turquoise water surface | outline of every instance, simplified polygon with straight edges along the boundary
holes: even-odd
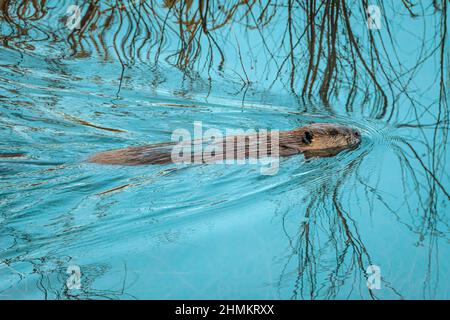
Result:
[[[251,7],[253,18],[234,17],[226,26],[202,35],[200,41],[182,54],[177,19],[162,5],[149,1],[103,2],[94,10],[90,1],[52,1],[9,3],[0,20],[0,299],[440,299],[450,299],[450,261],[448,133],[448,45],[440,37],[447,13],[423,6],[424,16],[412,20],[401,4],[383,7],[384,27],[375,33],[381,56],[364,65],[353,51],[358,64],[338,59],[327,99],[323,99],[319,79],[309,94],[302,95],[302,87],[308,80],[308,45],[298,44],[306,20],[295,13],[293,30],[295,61],[291,66],[286,6],[281,4],[269,22],[253,28],[263,7]],[[180,128],[193,131],[195,121],[201,121],[204,129],[269,129],[287,130],[315,122],[341,123],[359,129],[363,135],[361,146],[331,158],[305,160],[302,155],[282,159],[276,175],[262,175],[259,165],[195,165],[111,166],[88,163],[87,158],[94,153],[110,149],[168,141],[173,131]],[[350,19],[364,55],[371,49],[364,20],[353,14]],[[81,6],[81,30],[66,24],[70,4]],[[371,71],[378,77],[388,102],[384,113],[383,95],[371,82]],[[338,39],[340,57],[351,52],[344,37]],[[358,88],[351,94],[351,77],[356,69]],[[326,59],[315,78],[326,79]],[[359,2],[347,2],[348,10],[357,12]],[[366,285],[380,274],[379,286]],[[239,7],[236,14],[244,15],[248,8]]]

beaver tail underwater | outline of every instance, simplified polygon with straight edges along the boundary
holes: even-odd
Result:
[[[346,149],[353,149],[359,145],[361,138],[359,131],[342,125],[325,123],[317,123],[287,131],[280,131],[277,136],[273,133],[267,133],[264,140],[266,144],[265,153],[260,153],[259,149],[261,145],[260,135],[229,136],[213,144],[218,147],[206,156],[200,152],[190,151],[187,162],[194,162],[200,158],[200,163],[215,162],[219,160],[258,158],[264,156],[269,156],[273,154],[274,142],[278,141],[278,155],[282,157],[303,153],[305,158],[318,157],[331,157]],[[179,142],[167,142],[112,150],[98,153],[90,157],[88,161],[92,163],[115,165],[151,165],[177,163],[173,158],[173,148],[179,146]],[[192,141],[183,142],[184,146],[191,146]],[[237,141],[246,141],[243,146]]]

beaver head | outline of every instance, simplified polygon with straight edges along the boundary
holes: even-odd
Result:
[[[361,136],[358,130],[341,125],[324,123],[315,123],[290,131],[290,133],[296,140],[294,144],[291,142],[289,147],[293,147],[304,154],[306,158],[315,157],[328,157],[333,156],[346,149],[352,149],[358,146],[361,141]]]

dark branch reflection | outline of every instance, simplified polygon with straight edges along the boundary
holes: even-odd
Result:
[[[379,298],[378,292],[367,288],[367,266],[375,264],[360,225],[354,217],[353,203],[361,194],[353,190],[362,190],[369,209],[368,216],[377,214],[374,209],[381,206],[417,239],[416,245],[425,247],[428,253],[427,275],[422,284],[424,298],[435,298],[436,277],[434,270],[438,254],[437,239],[449,240],[449,224],[443,208],[447,208],[450,198],[447,150],[449,122],[448,90],[450,78],[448,64],[448,1],[422,1],[414,5],[408,1],[402,1],[390,8],[383,2],[376,2],[384,11],[411,19],[423,19],[432,14],[437,24],[429,26],[434,32],[434,41],[419,38],[417,61],[412,67],[402,61],[395,33],[401,27],[386,15],[383,16],[384,34],[363,27],[367,19],[368,1],[346,1],[340,0],[306,1],[291,0],[283,1],[215,1],[199,0],[81,1],[80,27],[72,30],[64,27],[69,15],[60,1],[2,0],[0,4],[0,40],[3,47],[31,54],[47,43],[58,45],[63,59],[81,60],[96,57],[105,61],[118,61],[122,67],[117,95],[118,99],[127,71],[140,62],[153,66],[165,62],[181,71],[188,84],[217,76],[228,81],[233,73],[243,107],[249,88],[262,83],[265,89],[282,87],[298,101],[299,114],[320,112],[330,115],[362,116],[385,124],[387,133],[383,138],[387,152],[392,152],[402,173],[398,184],[401,208],[407,208],[409,218],[399,214],[399,209],[366,174],[366,159],[372,150],[364,148],[357,158],[349,162],[333,181],[325,181],[316,185],[298,214],[304,218],[295,231],[285,229],[289,246],[277,287],[292,287],[290,299],[342,298],[344,284],[351,282],[362,297]],[[65,287],[65,268],[71,257],[29,257],[30,251],[10,256],[1,255],[1,264],[12,267],[24,260],[32,266],[31,276],[36,277],[36,285],[44,297],[76,299],[93,298],[131,298],[126,292],[126,279],[121,290],[94,290],[94,280],[109,271],[107,265],[84,266],[86,285],[74,297]],[[434,82],[418,86],[421,68],[428,68],[433,59],[439,64]],[[9,254],[19,243],[30,242],[34,235],[1,227],[14,238],[11,247],[5,249]],[[390,279],[383,277],[383,285],[389,289],[388,297],[405,298],[401,291],[391,284]],[[255,70],[252,53],[266,59],[264,70]],[[156,71],[151,86],[156,88],[164,84],[164,76]],[[437,92],[432,102],[420,97],[428,91]],[[252,52],[251,37],[260,41],[260,46]],[[61,72],[65,71],[55,58],[52,65]],[[331,253],[335,257],[332,261],[322,259]],[[180,90],[178,94],[184,97],[190,94]],[[294,217],[285,215],[282,222]],[[49,271],[49,263],[55,267]],[[19,71],[9,66],[13,72]]]

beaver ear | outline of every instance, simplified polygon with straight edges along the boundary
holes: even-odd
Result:
[[[302,138],[302,142],[305,144],[310,144],[312,142],[313,136],[311,132],[309,131],[305,131]]]

